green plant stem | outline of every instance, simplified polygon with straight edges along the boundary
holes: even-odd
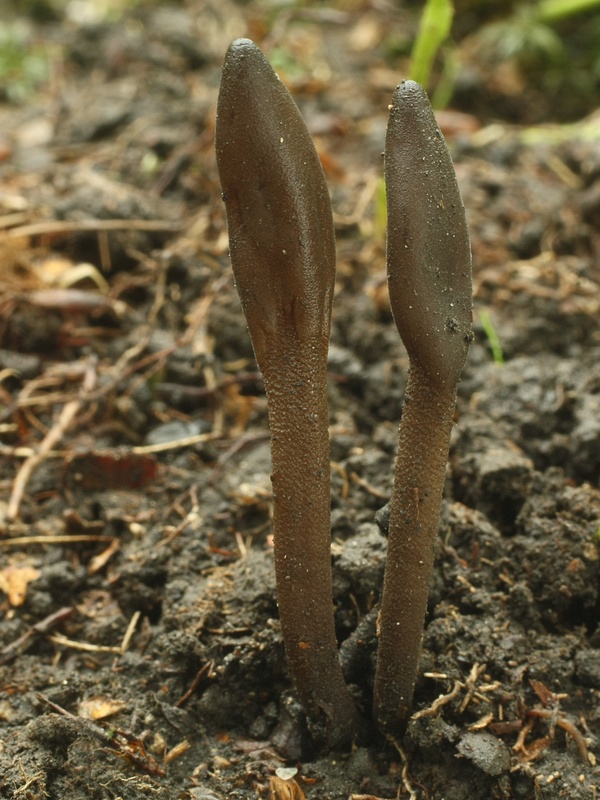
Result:
[[[410,78],[424,86],[428,86],[434,59],[439,49],[450,33],[454,11],[452,0],[427,0],[421,19],[418,32],[411,55]]]
[[[434,109],[446,109],[449,105],[455,90],[457,78],[459,74],[461,65],[459,48],[451,42],[442,48],[443,56],[443,67],[431,99],[431,104]]]
[[[540,22],[551,23],[581,13],[595,9],[600,8],[600,0],[542,0],[535,9],[535,16]]]
[[[501,366],[504,362],[504,355],[502,345],[496,328],[489,312],[485,309],[479,310],[479,319],[488,340],[494,363]]]

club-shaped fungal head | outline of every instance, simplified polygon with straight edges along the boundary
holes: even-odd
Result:
[[[295,335],[299,341],[319,340],[326,350],[328,342],[335,269],[335,248],[331,207],[322,167],[307,128],[291,96],[258,47],[249,39],[238,39],[230,47],[225,58],[217,110],[216,137],[217,163],[227,212],[231,257],[237,287],[250,330],[258,363],[264,372],[266,347],[281,335]]]
[[[386,136],[385,169],[388,223],[387,240],[388,280],[391,306],[395,321],[410,358],[412,368],[421,371],[435,388],[452,391],[458,382],[472,337],[472,290],[470,242],[464,209],[450,155],[424,89],[414,81],[404,81],[394,92]]]

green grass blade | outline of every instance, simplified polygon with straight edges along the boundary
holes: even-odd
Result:
[[[418,33],[412,50],[411,59],[410,79],[420,83],[425,89],[428,85],[434,59],[441,45],[447,38],[450,32],[454,12],[454,8],[451,0],[427,0],[421,19]]]
[[[600,0],[542,0],[535,10],[537,19],[544,22],[551,23],[558,20],[594,9],[600,8]]]
[[[489,344],[493,360],[496,365],[502,365],[504,362],[504,355],[502,345],[496,328],[489,313],[486,309],[479,310],[479,319]]]

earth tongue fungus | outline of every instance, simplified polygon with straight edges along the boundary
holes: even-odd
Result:
[[[386,136],[385,171],[387,206],[387,260],[389,293],[394,319],[409,356],[409,373],[399,434],[399,445],[390,511],[387,557],[379,621],[379,637],[374,696],[375,717],[384,732],[400,735],[407,723],[418,666],[422,633],[432,569],[444,479],[456,401],[456,390],[472,336],[472,295],[470,243],[465,215],[451,159],[424,90],[416,82],[404,81],[394,92]]]
[[[341,744],[353,735],[355,708],[340,667],[334,624],[331,565],[329,425],[326,377],[328,346],[335,273],[335,246],[332,215],[324,174],[310,136],[295,103],[258,48],[247,39],[233,42],[225,58],[217,110],[216,143],[217,162],[227,211],[231,258],[236,282],[267,396],[271,440],[274,547],[278,605],[287,659],[301,703],[306,710],[313,738],[328,745]]]
[[[258,48],[246,38],[233,42],[225,58],[217,111],[216,140],[217,161],[227,214],[233,272],[267,394],[271,435],[275,563],[279,612],[288,664],[313,737],[321,747],[346,745],[357,728],[358,715],[340,666],[334,623],[331,566],[329,449],[326,369],[335,269],[335,247],[331,209],[324,174],[309,134],[295,103]],[[399,450],[390,515],[388,554],[381,605],[374,703],[375,720],[387,735],[401,735],[407,723],[417,671],[457,386],[471,337],[471,276],[469,236],[451,160],[423,89],[409,80],[395,91],[387,134],[385,161],[388,210],[388,278],[393,315],[409,355],[410,372],[399,436]]]

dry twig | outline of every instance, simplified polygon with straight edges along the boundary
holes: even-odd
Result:
[[[91,220],[67,221],[59,221],[53,220],[23,225],[9,229],[6,235],[12,238],[26,237],[47,234],[55,234],[92,231],[91,232],[132,230],[153,232],[157,231],[176,232],[182,229],[181,223],[169,222],[161,220],[133,220],[119,219],[107,220],[89,219]]]
[[[68,402],[64,407],[56,423],[41,443],[37,453],[31,456],[23,463],[18,471],[14,481],[11,495],[7,508],[6,517],[10,522],[18,519],[21,502],[27,485],[35,469],[46,459],[48,455],[62,438],[85,403],[96,382],[96,373],[92,367],[88,367],[84,377],[81,395],[76,399]]]

